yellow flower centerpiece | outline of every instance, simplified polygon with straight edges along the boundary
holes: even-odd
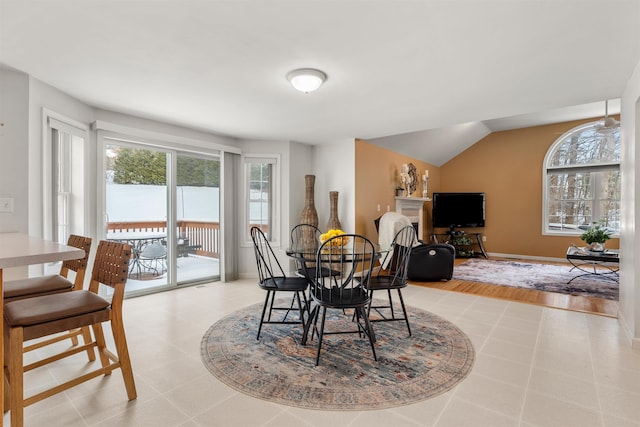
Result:
[[[339,229],[331,229],[325,233],[321,234],[320,238],[323,243],[330,239],[334,237],[339,236],[346,234],[345,232]],[[349,240],[348,236],[343,238],[335,239],[330,243],[333,246],[343,246],[347,244]]]

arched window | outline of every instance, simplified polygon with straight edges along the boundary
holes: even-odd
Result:
[[[620,227],[620,135],[619,128],[601,130],[598,126],[601,122],[592,122],[574,128],[564,134],[549,148],[544,161],[543,214],[544,234],[558,234],[579,235],[591,222],[602,221],[615,234],[619,233]]]

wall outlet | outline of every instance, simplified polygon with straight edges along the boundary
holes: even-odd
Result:
[[[482,237],[482,241],[485,242],[486,242],[486,237],[484,234]]]
[[[379,203],[377,206],[377,212],[380,212],[381,211],[381,207]]]
[[[13,213],[14,209],[14,199],[12,198],[0,198],[0,212],[7,213]]]

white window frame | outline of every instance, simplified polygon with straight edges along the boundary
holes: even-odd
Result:
[[[73,211],[69,213],[72,217],[70,233],[88,235],[88,229],[90,210],[87,205],[89,198],[89,185],[87,185],[88,172],[84,165],[89,164],[89,125],[72,119],[47,109],[43,107],[42,111],[43,127],[42,147],[43,211],[43,238],[52,240],[55,234],[53,230],[54,225],[53,178],[53,150],[52,143],[53,129],[83,139],[72,144],[67,166],[72,168],[71,174],[72,186],[70,196],[74,199],[71,203]]]
[[[620,162],[610,163],[576,164],[565,166],[550,166],[551,159],[557,149],[571,134],[578,133],[588,128],[596,126],[599,122],[597,121],[583,124],[575,127],[562,134],[548,149],[542,165],[542,186],[543,190],[542,199],[542,234],[553,236],[579,236],[585,231],[579,228],[562,230],[554,230],[549,227],[548,216],[549,203],[548,174],[552,173],[567,172],[565,173],[580,172],[585,173],[603,171],[616,169],[620,171]],[[592,208],[593,218],[594,221],[601,217],[597,201],[594,195]],[[599,177],[595,175],[593,184],[594,188],[599,188]],[[611,236],[618,237],[617,233]]]
[[[249,201],[249,165],[257,163],[268,163],[272,165],[271,200],[269,208],[270,212],[270,229],[268,235],[270,243],[273,247],[281,247],[280,233],[281,227],[280,203],[281,197],[281,164],[280,155],[276,154],[244,154],[242,157],[241,179],[243,191],[242,194],[242,237],[243,246],[251,246],[252,242],[250,234]]]

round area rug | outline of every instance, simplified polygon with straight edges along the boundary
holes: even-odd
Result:
[[[324,335],[319,367],[315,365],[317,337],[305,346],[301,346],[302,327],[298,325],[264,324],[260,340],[255,340],[262,304],[255,304],[231,314],[214,324],[205,334],[201,343],[201,357],[208,370],[224,383],[245,394],[277,403],[311,409],[334,410],[374,410],[409,404],[435,396],[448,391],[465,378],[472,368],[475,353],[471,342],[461,330],[450,322],[424,310],[407,306],[413,336],[408,336],[405,323],[401,321],[373,323],[377,340],[375,344],[378,361],[374,361],[368,338],[356,334]],[[328,310],[325,331],[342,330],[355,330],[350,315],[336,310]]]

